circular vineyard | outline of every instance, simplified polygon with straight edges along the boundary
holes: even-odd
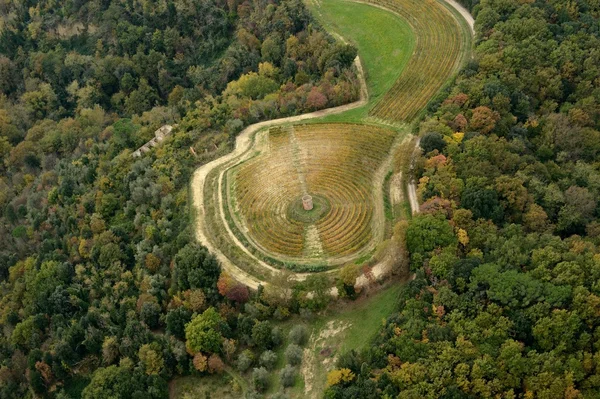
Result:
[[[371,242],[374,236],[374,179],[385,158],[394,139],[394,132],[373,126],[348,124],[324,124],[272,128],[266,132],[266,143],[260,153],[232,167],[229,172],[228,207],[235,209],[233,226],[243,233],[249,243],[269,257],[288,262],[301,262],[318,259],[330,264],[337,259],[344,258],[358,253]],[[303,205],[303,197],[312,196],[312,209],[306,210]]]

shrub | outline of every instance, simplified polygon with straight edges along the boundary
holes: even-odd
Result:
[[[291,342],[297,345],[302,346],[306,343],[308,337],[308,333],[307,328],[303,325],[295,325],[291,330],[289,334],[289,338]]]
[[[297,365],[301,363],[303,355],[303,353],[302,348],[295,344],[289,344],[285,351],[285,356],[287,360],[288,364],[295,365]]]
[[[281,328],[277,327],[274,327],[271,331],[271,340],[273,347],[277,347],[281,344],[283,340],[282,336],[283,334]]]
[[[293,386],[296,378],[296,371],[294,367],[290,365],[286,365],[280,372],[280,379],[281,383],[284,387],[288,387]]]
[[[259,364],[269,370],[272,370],[277,360],[277,356],[273,351],[267,350],[261,354],[259,361]]]
[[[244,350],[238,357],[237,364],[237,368],[240,372],[244,372],[248,370],[252,365],[254,360],[254,356],[252,352],[249,350]]]
[[[264,399],[264,397],[261,393],[254,391],[250,391],[245,395],[245,399]]]
[[[259,368],[254,368],[252,374],[252,381],[255,389],[259,392],[264,392],[268,387],[270,374],[263,366]]]
[[[271,348],[273,344],[272,341],[272,331],[271,324],[267,321],[263,321],[261,322],[257,322],[252,329],[252,339],[255,345],[260,348]]]

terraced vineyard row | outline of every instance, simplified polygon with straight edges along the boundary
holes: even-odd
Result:
[[[252,240],[269,253],[289,259],[296,258],[301,259],[310,243],[306,236],[307,223],[291,218],[289,210],[303,194],[308,193],[327,202],[329,206],[328,211],[314,222],[325,258],[352,255],[369,243],[372,237],[373,197],[373,176],[383,161],[394,138],[393,132],[373,126],[348,124],[327,124],[323,125],[302,125],[286,129],[272,129],[269,135],[269,150],[239,165],[234,172],[234,188],[237,208]]]
[[[409,22],[418,38],[414,52],[403,72],[393,86],[371,110],[369,115],[378,118],[396,121],[410,121],[426,106],[429,101],[455,71],[463,59],[466,43],[459,24],[455,17],[438,0],[365,0],[366,2],[386,8],[396,13]]]

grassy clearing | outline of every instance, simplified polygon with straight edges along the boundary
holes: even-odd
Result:
[[[191,376],[180,377],[173,380],[170,387],[170,399],[176,399],[207,398],[232,399],[242,397],[247,388],[246,382],[234,373],[227,372],[221,375]]]
[[[335,361],[340,354],[353,350],[360,350],[370,343],[381,327],[384,320],[396,309],[397,297],[401,287],[400,282],[394,282],[393,284],[372,295],[363,297],[355,302],[338,307],[333,307],[325,314],[316,318],[312,323],[312,333],[308,345],[308,350],[305,354],[305,363],[302,368],[308,376],[305,382],[309,394],[303,393],[304,397],[316,398],[321,397],[326,385],[325,377],[328,371],[335,368]]]
[[[312,0],[307,3],[310,10],[326,28],[330,32],[340,35],[359,49],[359,53],[365,71],[370,100],[367,106],[338,115],[333,115],[322,120],[329,122],[334,121],[357,122],[363,119],[367,114],[370,108],[390,89],[408,62],[415,46],[415,37],[408,23],[394,14],[369,5],[342,0]]]
[[[339,348],[343,352],[354,350],[361,350],[369,343],[379,330],[382,325],[382,321],[388,317],[396,307],[396,300],[401,288],[401,284],[397,282],[371,296],[366,296],[361,298],[355,302],[347,305],[347,307],[338,313],[339,309],[332,308],[326,316],[321,320],[315,322],[314,327],[324,326],[327,322],[336,321],[349,323],[351,326],[342,333]]]
[[[281,346],[276,350],[278,357],[278,362],[275,369],[272,373],[271,383],[267,395],[283,391],[290,399],[311,398],[320,398],[325,388],[326,381],[325,377],[327,372],[334,367],[337,356],[350,350],[361,350],[372,341],[382,325],[382,321],[386,319],[396,309],[397,297],[401,287],[400,283],[396,282],[391,285],[369,296],[352,303],[344,303],[331,308],[323,314],[316,316],[310,320],[303,320],[298,316],[277,325],[283,330],[285,339]],[[292,327],[298,324],[304,324],[312,334],[305,348],[305,359],[294,386],[286,389],[282,387],[279,381],[279,371],[285,366],[284,351],[289,343],[288,334]],[[305,381],[303,373],[309,370],[315,377],[309,381]],[[310,388],[308,394],[304,389]]]

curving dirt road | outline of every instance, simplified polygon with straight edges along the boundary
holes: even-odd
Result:
[[[275,119],[254,124],[247,127],[237,136],[233,152],[199,167],[194,173],[191,183],[193,205],[196,210],[196,239],[216,256],[225,270],[235,279],[253,289],[257,289],[260,284],[265,285],[265,282],[260,280],[241,269],[231,262],[208,238],[205,231],[205,224],[204,187],[207,175],[215,168],[224,164],[236,158],[248,150],[252,143],[252,138],[255,133],[266,127],[287,123],[322,117],[342,113],[366,105],[368,101],[368,91],[362,66],[359,57],[356,57],[355,62],[361,87],[360,92],[360,99],[354,103],[291,117]],[[391,267],[391,260],[387,257],[372,268],[371,275],[376,279],[388,273]],[[444,1],[459,12],[464,18],[474,33],[474,21],[466,9],[453,0]],[[409,199],[413,213],[418,212],[419,207],[416,195],[415,182],[409,182],[408,189]],[[280,271],[251,255],[262,266],[273,273],[278,273]],[[360,276],[355,283],[359,286],[369,284],[369,279],[364,276]],[[296,280],[303,280],[308,275],[304,273],[291,273],[292,278]],[[331,295],[336,295],[337,291],[334,286],[331,291]],[[236,240],[241,249],[248,252],[246,248]],[[225,218],[220,208],[221,217]]]
[[[408,193],[408,197],[412,213],[413,214],[420,212],[420,208],[416,193],[416,183],[411,175],[408,179],[407,189]],[[414,164],[417,156],[420,151],[420,146],[419,148],[420,141],[419,137],[415,142],[415,148],[412,155],[411,164],[410,166],[411,172],[414,167]]]
[[[473,17],[472,16],[467,9],[456,1],[454,0],[445,0],[445,2],[457,11],[462,16],[469,26],[471,30],[472,35],[475,36],[474,21]]]

